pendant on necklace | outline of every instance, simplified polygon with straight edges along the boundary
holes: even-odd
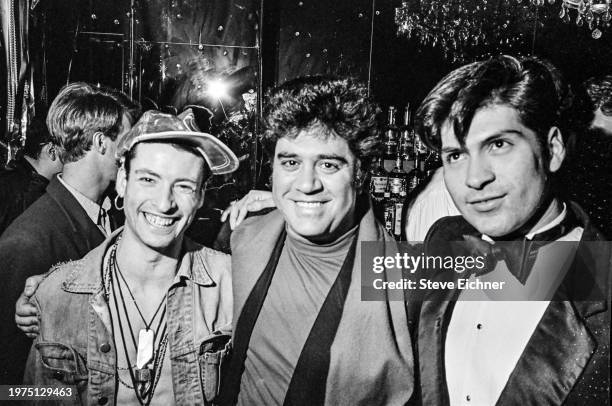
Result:
[[[136,369],[135,372],[135,379],[139,385],[146,385],[150,380],[151,382],[151,370],[147,368],[142,368],[144,369]]]
[[[149,329],[141,329],[139,333],[139,338],[138,343],[136,368],[141,369],[145,368],[153,360],[153,356],[154,336],[153,330]]]
[[[152,378],[151,374],[151,370],[147,368],[142,369],[136,369],[135,372],[136,386],[139,395],[142,400],[150,393]]]
[[[141,329],[139,332],[139,336],[137,352],[137,359],[135,373],[135,378],[137,385],[137,387],[140,397],[143,398],[148,394],[151,387],[152,375],[152,371],[148,368],[148,364],[153,361],[154,332],[150,329]]]

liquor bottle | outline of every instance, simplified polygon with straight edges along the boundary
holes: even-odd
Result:
[[[370,186],[369,190],[373,201],[377,203],[382,201],[384,198],[384,194],[387,187],[388,177],[388,173],[384,168],[383,159],[384,158],[380,157],[376,160],[376,164],[371,167],[370,174]]]
[[[415,146],[415,157],[414,168],[409,172],[407,180],[407,193],[411,193],[421,182],[425,178],[421,168],[421,155]]]
[[[390,197],[390,187],[391,186],[387,185],[387,189],[385,190],[384,197],[384,202],[383,200],[384,206],[383,215],[385,230],[391,235],[393,235],[394,222],[395,208],[393,200]]]
[[[387,122],[385,129],[384,140],[384,158],[389,159],[394,159],[397,152],[397,146],[398,142],[397,129],[395,122],[395,117],[396,109],[394,106],[390,106],[388,111]]]
[[[411,117],[410,104],[408,103],[405,109],[401,134],[401,146],[400,150],[404,161],[408,161],[413,160],[414,142],[414,135],[413,130],[411,124]]]
[[[437,152],[433,151],[431,151],[425,160],[424,165],[424,172],[426,177],[430,176],[442,165],[441,161],[440,156]]]
[[[428,149],[426,145],[421,141],[420,137],[415,134],[414,137],[414,151],[415,155],[420,155],[421,158],[424,159],[428,151]]]
[[[394,216],[393,235],[397,241],[401,241],[402,233],[402,217],[403,207],[406,196],[406,191],[402,190],[400,194],[397,198],[392,198],[393,204]]]
[[[390,198],[389,209],[393,212],[392,219],[392,235],[399,241],[401,234],[402,211],[406,193],[406,188],[407,174],[403,169],[403,162],[401,153],[398,150],[395,166],[389,174]]]
[[[392,199],[399,198],[402,192],[407,190],[406,189],[407,173],[403,169],[403,162],[401,154],[398,152],[396,155],[396,159],[395,166],[389,174],[388,182],[390,187],[390,193]]]

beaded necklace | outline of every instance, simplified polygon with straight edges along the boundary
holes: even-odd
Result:
[[[144,318],[127,283],[116,262],[116,251],[119,238],[110,250],[104,273],[105,289],[105,294],[108,301],[112,290],[113,301],[117,316],[117,322],[128,367],[123,369],[129,370],[132,386],[118,377],[120,383],[129,388],[133,389],[140,404],[146,406],[150,404],[160,378],[168,342],[166,316],[165,296],[148,324]],[[140,356],[135,369],[131,364],[120,311],[119,299],[121,299],[122,308],[134,347],[137,351],[137,356],[143,352],[137,344],[131,322],[129,317],[120,279],[122,279],[130,295],[135,306],[147,329],[142,329],[138,339],[141,340],[143,331],[149,331],[153,338],[148,344],[153,349],[157,340],[157,347],[150,358]],[[162,308],[161,314],[156,330],[150,330],[151,325]],[[114,348],[118,348],[116,341]],[[113,332],[113,341],[115,336]]]

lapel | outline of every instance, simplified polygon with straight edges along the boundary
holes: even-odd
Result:
[[[447,405],[449,401],[446,380],[444,353],[446,335],[455,302],[460,291],[444,290],[434,291],[423,299],[418,322],[418,345],[418,362],[420,375],[421,399],[423,405]],[[425,240],[425,255],[447,255],[450,249],[447,243],[455,241],[461,241],[464,234],[472,235],[478,233],[460,216],[442,218],[430,228]],[[456,279],[458,274],[451,272],[442,272],[437,276]]]
[[[422,302],[418,332],[418,354],[422,405],[448,405],[448,392],[446,384],[444,362],[444,344],[448,323],[455,303],[448,298],[439,298],[442,300],[430,300]]]
[[[576,384],[597,348],[598,344],[593,333],[599,326],[595,325],[592,316],[608,310],[607,293],[602,290],[609,286],[609,278],[612,255],[609,242],[602,241],[601,234],[593,227],[580,207],[572,203],[570,207],[584,228],[574,261],[563,282],[547,309],[529,341],[498,400],[497,405],[534,404],[563,404],[569,393]]]
[[[104,241],[105,237],[96,224],[94,224],[82,207],[70,192],[62,185],[62,184],[55,175],[47,187],[47,192],[51,198],[55,201],[74,235],[65,237],[74,243],[82,253],[81,256],[90,251]]]
[[[608,310],[609,292],[604,290],[610,285],[609,277],[612,255],[610,244],[606,243],[599,232],[590,225],[588,218],[578,206],[571,202],[570,207],[585,229],[573,263],[562,285],[548,307],[519,360],[498,400],[497,405],[534,404],[562,404],[580,377],[598,345],[592,332],[601,326],[594,325],[592,316]],[[444,358],[444,346],[448,324],[454,307],[454,297],[451,291],[428,298],[422,303],[418,324],[418,353],[422,404],[448,405],[448,394],[445,377]],[[446,242],[456,240],[463,234],[472,234],[473,229],[459,217],[442,219],[431,227],[426,240],[428,254]],[[569,333],[559,334],[562,330]]]
[[[570,301],[552,301],[546,311],[533,334],[509,378],[498,400],[497,405],[514,405],[518,404],[533,405],[561,405],[575,384],[594,352],[597,345],[587,326],[575,312]]]
[[[276,243],[285,225],[283,218],[279,210],[274,210],[266,215],[248,218],[231,235],[232,257],[232,283],[234,298],[234,311],[233,316],[234,324],[238,320],[245,302],[257,281],[265,268]]]

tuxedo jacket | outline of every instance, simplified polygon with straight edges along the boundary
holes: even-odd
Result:
[[[572,264],[524,349],[496,404],[504,405],[609,405],[610,314],[610,303],[612,256],[611,243],[604,241],[602,234],[591,225],[589,219],[578,205],[571,202],[568,206],[584,229]],[[448,327],[459,291],[441,290],[432,293],[421,303],[409,309],[409,313],[416,314],[415,349],[418,368],[419,403],[426,405],[449,405],[444,359],[445,344]],[[460,216],[442,218],[431,227],[425,242],[426,250],[433,244],[439,246],[441,241],[461,241],[464,234],[481,235]]]

